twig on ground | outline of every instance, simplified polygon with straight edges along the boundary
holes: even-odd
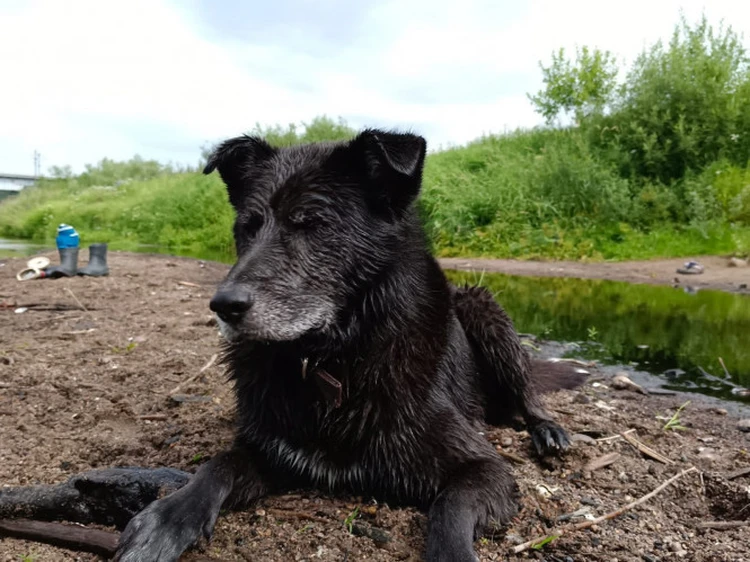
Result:
[[[176,386],[167,394],[171,395],[178,394],[183,388],[193,382],[208,369],[215,363],[218,358],[218,354],[213,354],[209,360],[198,372]]]
[[[676,464],[672,460],[668,458],[647,446],[630,435],[623,432],[621,435],[626,441],[643,454],[665,464],[670,465]]]
[[[651,492],[616,510],[596,518],[568,526],[556,529],[547,534],[513,547],[510,552],[517,554],[544,542],[548,542],[567,534],[590,527],[615,518],[654,497],[670,485],[679,479],[692,472],[699,471],[695,466],[682,471],[661,484]]]
[[[734,529],[747,526],[750,526],[750,520],[742,520],[740,521],[709,521],[701,522],[696,525],[697,528],[705,529],[722,530]]]
[[[7,536],[49,544],[74,550],[90,552],[109,558],[115,554],[119,537],[118,533],[111,532],[79,526],[68,525],[54,522],[46,522],[23,519],[0,519],[0,536]]]
[[[186,281],[180,281],[176,284],[188,287],[197,288],[201,288],[201,285]]]
[[[613,452],[591,460],[584,466],[583,470],[588,472],[592,472],[599,469],[609,466],[614,463],[620,458],[620,454],[616,452]]]
[[[514,454],[504,450],[496,446],[496,450],[499,455],[512,461],[518,464],[525,464],[526,460]]]
[[[719,357],[718,359],[723,369],[726,376],[731,379],[731,375],[726,366],[723,360],[723,358]]]
[[[331,520],[312,514],[294,510],[290,510],[271,508],[265,510],[269,514],[279,518],[291,518],[308,520],[323,523],[330,524]]]
[[[165,421],[168,419],[167,415],[163,414],[145,414],[143,415],[138,416],[139,421],[140,420],[149,421]]]
[[[703,376],[709,379],[722,384],[729,386],[733,388],[743,388],[742,386],[735,383],[730,380],[723,379],[713,375],[709,373],[704,369],[700,366],[697,366]]]
[[[65,287],[65,289],[71,296],[82,310],[88,314],[90,314],[89,310],[82,303],[71,289],[67,287]]]
[[[634,432],[637,430],[635,429],[630,429],[619,434],[608,437],[601,438],[597,438],[596,441],[599,442],[604,442],[618,439],[623,438],[623,435],[629,434]]]
[[[747,467],[740,469],[727,474],[726,477],[727,480],[733,480],[740,477],[748,475],[750,475],[750,467]]]

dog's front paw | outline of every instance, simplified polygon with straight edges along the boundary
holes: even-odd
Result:
[[[200,505],[193,505],[189,498],[185,498],[178,492],[152,503],[139,513],[130,521],[120,537],[115,560],[119,562],[176,562],[184,551],[196,543],[201,537],[210,538],[219,511],[208,509]]]
[[[560,425],[553,421],[549,420],[545,420],[538,423],[533,427],[529,429],[533,445],[537,453],[541,456],[556,455],[567,449],[570,445],[570,441],[565,430]]]

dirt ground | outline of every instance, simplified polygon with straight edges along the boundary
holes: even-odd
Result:
[[[676,270],[690,260],[677,258],[640,261],[610,262],[577,262],[555,261],[548,262],[499,259],[444,258],[439,261],[446,268],[463,270],[467,269],[515,275],[546,277],[565,277],[589,279],[599,279],[637,283],[674,285],[678,284],[703,289],[712,289],[740,293],[750,294],[750,267],[728,267],[728,258],[714,256],[699,256],[694,259],[706,268],[702,274],[677,274]]]
[[[208,299],[228,266],[198,260],[111,252],[111,277],[16,282],[15,273],[24,266],[24,259],[0,260],[0,486],[16,486],[60,482],[84,470],[122,465],[169,466],[191,471],[231,442],[234,400],[220,366],[214,363],[200,373],[219,349],[219,335],[207,308]],[[705,521],[750,521],[750,474],[736,475],[750,464],[750,434],[739,431],[738,418],[696,398],[679,416],[685,430],[664,430],[665,421],[686,398],[680,396],[644,395],[628,390],[614,390],[606,372],[592,367],[593,377],[581,391],[562,392],[548,398],[555,417],[577,437],[573,448],[561,459],[542,464],[532,458],[528,434],[510,429],[487,428],[486,437],[521,461],[513,466],[523,493],[522,510],[510,527],[480,539],[476,546],[482,560],[545,560],[549,562],[686,560],[691,561],[750,561],[750,526],[712,531],[696,526]],[[425,516],[415,511],[376,504],[370,498],[330,497],[315,492],[293,490],[283,496],[267,498],[250,511],[220,517],[212,543],[182,558],[186,560],[331,561],[420,560],[424,544]],[[509,547],[554,528],[608,513],[648,493],[670,477],[694,465],[700,472],[686,475],[656,497],[613,520],[560,537],[539,550],[510,555]],[[0,561],[93,561],[101,558],[26,541],[0,539]],[[617,434],[626,430],[675,464],[665,464],[643,455]],[[593,470],[587,463],[614,452],[618,455],[611,465]],[[194,401],[177,403],[169,397],[180,384],[179,393],[198,396]],[[360,531],[369,525],[386,534],[377,542]],[[359,506],[351,534],[344,521]]]

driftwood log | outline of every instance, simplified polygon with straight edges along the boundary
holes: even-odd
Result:
[[[185,485],[191,477],[191,473],[169,468],[150,469],[138,467],[123,467],[88,471],[74,476],[61,484],[55,485],[0,489],[0,535],[32,540],[107,556],[113,554],[119,534],[106,531],[48,522],[63,521],[84,524],[98,524],[123,529],[131,518],[155,500]]]

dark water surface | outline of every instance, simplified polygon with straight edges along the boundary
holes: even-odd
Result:
[[[598,360],[606,364],[624,364],[663,377],[665,388],[698,392],[727,399],[750,402],[739,394],[736,385],[750,387],[750,297],[715,291],[702,291],[692,294],[668,287],[595,280],[523,277],[465,272],[448,272],[450,279],[457,283],[479,283],[490,289],[511,317],[519,331],[558,342],[573,342],[567,355]],[[727,377],[718,358],[722,358],[731,377]]]

